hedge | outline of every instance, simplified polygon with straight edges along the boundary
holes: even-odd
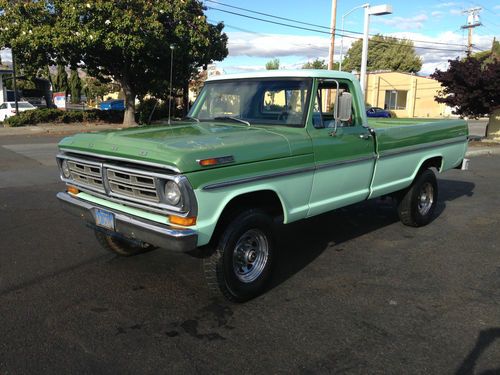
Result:
[[[20,112],[18,116],[13,116],[6,119],[4,123],[6,126],[15,127],[30,125],[35,125],[41,123],[64,123],[87,122],[123,123],[123,111],[116,111],[112,110],[108,111],[103,111],[94,109],[85,111],[64,111],[56,109],[44,109],[39,109]]]

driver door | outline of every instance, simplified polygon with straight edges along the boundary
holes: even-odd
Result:
[[[332,81],[324,81],[319,84],[313,109],[312,124],[308,124],[308,131],[312,140],[316,167],[311,194],[308,216],[312,216],[364,200],[368,197],[375,161],[374,144],[372,136],[367,128],[362,126],[354,112],[348,120],[335,122],[335,107],[337,95],[350,91],[349,85]],[[332,100],[328,104],[325,99],[329,90]]]

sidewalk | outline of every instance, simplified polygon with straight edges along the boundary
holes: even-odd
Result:
[[[75,133],[108,130],[118,130],[128,128],[123,126],[122,124],[106,124],[84,123],[79,123],[77,124],[61,124],[57,125],[51,124],[40,124],[36,126],[12,127],[2,127],[0,124],[0,136],[33,135],[49,135],[70,134]]]

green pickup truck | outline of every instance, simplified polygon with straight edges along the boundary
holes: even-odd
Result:
[[[368,124],[359,82],[353,75],[337,71],[297,70],[220,76],[209,78],[185,120],[170,125],[140,127],[121,131],[80,134],[65,138],[60,143],[57,157],[61,178],[67,185],[67,191],[56,195],[66,210],[81,217],[92,227],[99,242],[106,249],[120,255],[133,255],[159,247],[177,251],[202,253],[208,287],[232,301],[245,301],[261,293],[271,273],[277,246],[276,229],[278,225],[290,223],[358,202],[381,196],[391,196],[397,200],[399,217],[404,225],[421,226],[431,222],[438,195],[438,187],[433,169],[439,172],[462,167],[467,146],[468,128],[463,120],[405,120],[382,120]]]

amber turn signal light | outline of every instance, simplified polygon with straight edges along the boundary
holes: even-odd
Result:
[[[72,186],[68,186],[67,188],[67,192],[71,194],[75,195],[79,194],[79,190],[76,187]]]
[[[170,223],[185,226],[191,226],[196,224],[196,217],[183,217],[172,215],[170,215],[169,218]]]

